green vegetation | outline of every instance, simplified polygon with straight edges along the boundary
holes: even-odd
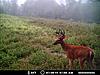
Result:
[[[61,54],[63,51],[59,45],[54,46],[52,45],[54,42],[56,37],[55,36],[55,30],[59,28],[63,28],[66,32],[66,36],[70,37],[67,39],[66,37],[65,41],[65,42],[76,45],[80,45],[85,44],[90,47],[94,49],[95,55],[95,62],[98,70],[99,68],[100,70],[100,50],[100,25],[94,24],[90,24],[77,22],[58,20],[47,19],[37,18],[26,18],[13,16],[2,14],[0,14],[0,69],[15,69],[24,70],[31,69],[29,70],[36,69],[67,69],[67,67],[68,63],[66,58],[62,56],[52,54],[54,53]],[[79,69],[79,65],[76,63],[74,64],[78,66],[77,67],[76,69]]]

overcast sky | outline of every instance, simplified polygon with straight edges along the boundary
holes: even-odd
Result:
[[[22,4],[27,0],[18,0],[18,5]]]
[[[65,0],[56,0],[56,1],[59,5],[62,4],[66,5]],[[19,5],[23,4],[26,0],[18,0],[18,5]],[[82,0],[82,3],[84,3],[88,0]],[[75,0],[78,1],[80,0]]]
[[[66,5],[65,0],[57,0],[55,1],[59,4],[63,4]],[[23,4],[26,0],[18,0],[18,5],[19,5]]]

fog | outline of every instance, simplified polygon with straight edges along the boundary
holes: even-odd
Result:
[[[25,2],[21,1],[23,0],[18,1],[20,0],[0,0],[0,13],[3,13],[12,15],[21,16],[34,17],[43,18],[58,19],[71,20],[76,21],[89,22],[93,22],[100,23],[100,4],[99,0],[25,0]]]

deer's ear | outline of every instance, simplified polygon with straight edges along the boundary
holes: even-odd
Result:
[[[68,39],[70,37],[68,36],[63,36],[58,39],[64,40],[62,39]]]
[[[62,36],[58,39],[62,40],[65,39],[65,36]]]

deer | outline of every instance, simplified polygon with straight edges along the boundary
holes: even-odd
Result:
[[[80,46],[76,45],[70,44],[64,42],[65,36],[65,31],[60,29],[59,28],[59,32],[56,32],[57,36],[57,38],[55,42],[52,44],[55,45],[60,44],[65,53],[67,57],[69,62],[68,61],[69,66],[69,70],[73,69],[73,62],[76,60],[78,60],[80,67],[81,70],[85,69],[84,68],[84,63],[86,60],[89,65],[91,69],[95,69],[95,66],[93,62],[94,57],[94,53],[93,49],[92,49],[89,47],[82,45],[78,45]]]

